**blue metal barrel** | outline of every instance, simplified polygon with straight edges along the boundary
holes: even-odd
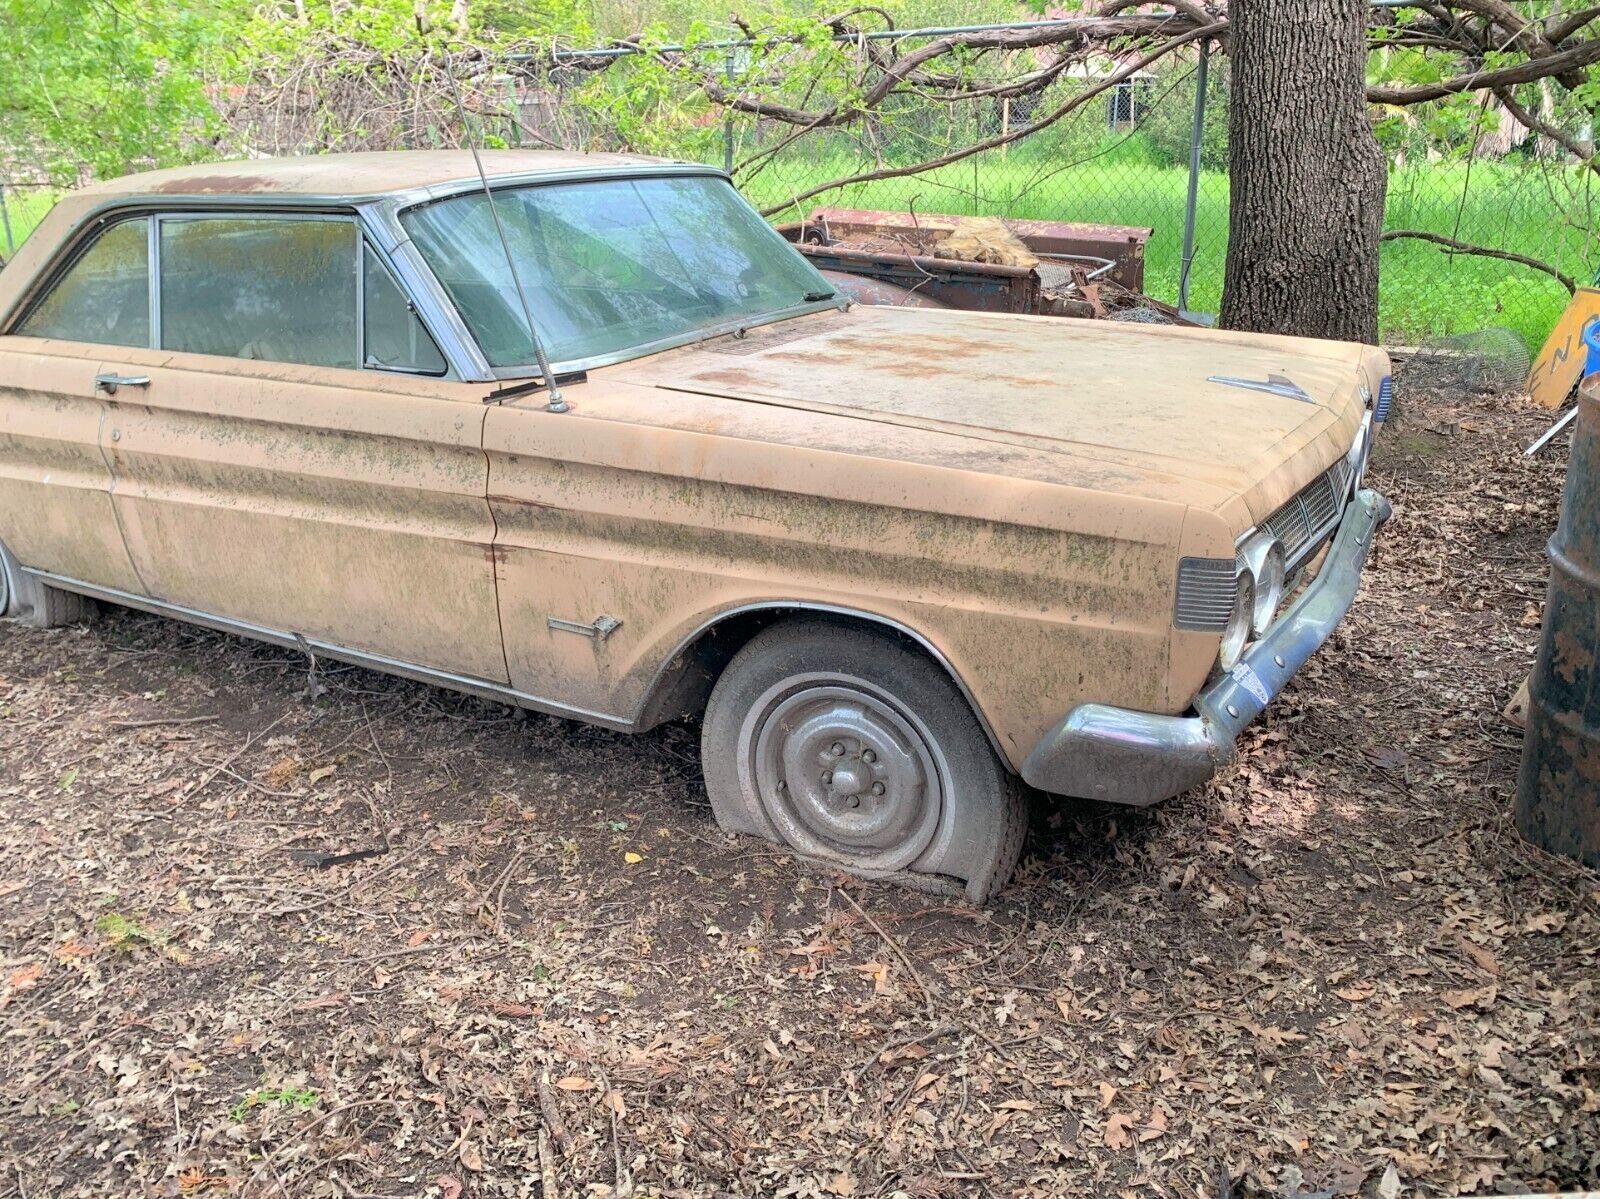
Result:
[[[1558,529],[1549,545],[1551,573],[1540,646],[1529,688],[1529,715],[1518,786],[1516,818],[1521,834],[1542,847],[1600,868],[1600,375],[1591,375],[1582,382]]]

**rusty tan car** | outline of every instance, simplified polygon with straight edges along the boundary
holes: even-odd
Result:
[[[705,782],[718,823],[843,869],[991,896],[1014,870],[1025,829],[1024,788],[1143,806],[1203,783],[1350,607],[1386,504],[1362,479],[1390,368],[1380,350],[1342,343],[1030,316],[850,305],[711,168],[635,157],[499,151],[421,152],[309,157],[178,168],[87,187],[61,200],[0,276],[0,527],[6,612],[39,625],[79,618],[95,600],[145,610],[619,731],[700,719]],[[557,401],[537,364],[527,312],[551,361]]]

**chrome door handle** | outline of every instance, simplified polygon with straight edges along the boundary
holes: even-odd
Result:
[[[102,373],[95,376],[95,389],[108,395],[115,395],[120,386],[136,387],[148,387],[151,381],[148,375],[121,375],[114,373]]]

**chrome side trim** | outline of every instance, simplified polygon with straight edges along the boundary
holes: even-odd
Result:
[[[718,612],[706,618],[679,642],[670,654],[665,656],[645,690],[635,721],[645,711],[669,671],[699,638],[732,618],[753,613],[794,611],[841,616],[867,622],[900,634],[921,648],[950,678],[968,704],[990,744],[1003,763],[1012,762],[965,682],[943,653],[923,635],[902,622],[870,612],[839,605],[818,602],[773,600],[742,604]]]
[[[1352,605],[1377,529],[1391,513],[1389,502],[1372,490],[1361,490],[1346,509],[1327,559],[1314,581],[1229,672],[1216,679],[1195,698],[1193,716],[1156,715],[1093,702],[1076,707],[1030,751],[1020,771],[1027,782],[1045,791],[1140,806],[1163,800],[1201,784],[1235,756],[1235,740],[1280,692],[1327,638]]]
[[[766,601],[737,606],[708,617],[681,641],[657,668],[631,717],[593,711],[536,696],[500,683],[444,671],[271,628],[101,586],[45,571],[21,566],[20,572],[46,584],[104,601],[290,649],[309,649],[320,656],[561,718],[583,721],[622,732],[637,732],[641,718],[669,669],[700,636],[732,617],[759,611],[804,611],[856,618],[894,631],[916,643],[949,676],[968,703],[990,743],[1003,762],[1010,761],[964,681],[941,652],[925,637],[898,621],[872,613],[836,605],[798,601]]]
[[[624,732],[634,731],[637,719],[592,711],[525,693],[500,683],[432,668],[319,640],[302,637],[294,633],[207,613],[180,605],[136,595],[44,571],[23,567],[22,573],[46,584],[93,598],[292,649],[309,649],[318,655],[366,668],[536,711],[562,718],[579,720]]]

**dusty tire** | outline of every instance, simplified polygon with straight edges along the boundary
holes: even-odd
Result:
[[[753,638],[725,668],[711,695],[703,727],[702,756],[707,789],[720,827],[786,845],[799,854],[867,878],[899,878],[914,885],[958,882],[968,901],[981,904],[1005,886],[1020,855],[1027,820],[1021,785],[998,760],[965,698],[941,668],[895,636],[824,619],[776,625]]]
[[[86,620],[93,612],[93,600],[46,585],[22,573],[13,555],[0,543],[0,616],[34,627],[51,628]]]

